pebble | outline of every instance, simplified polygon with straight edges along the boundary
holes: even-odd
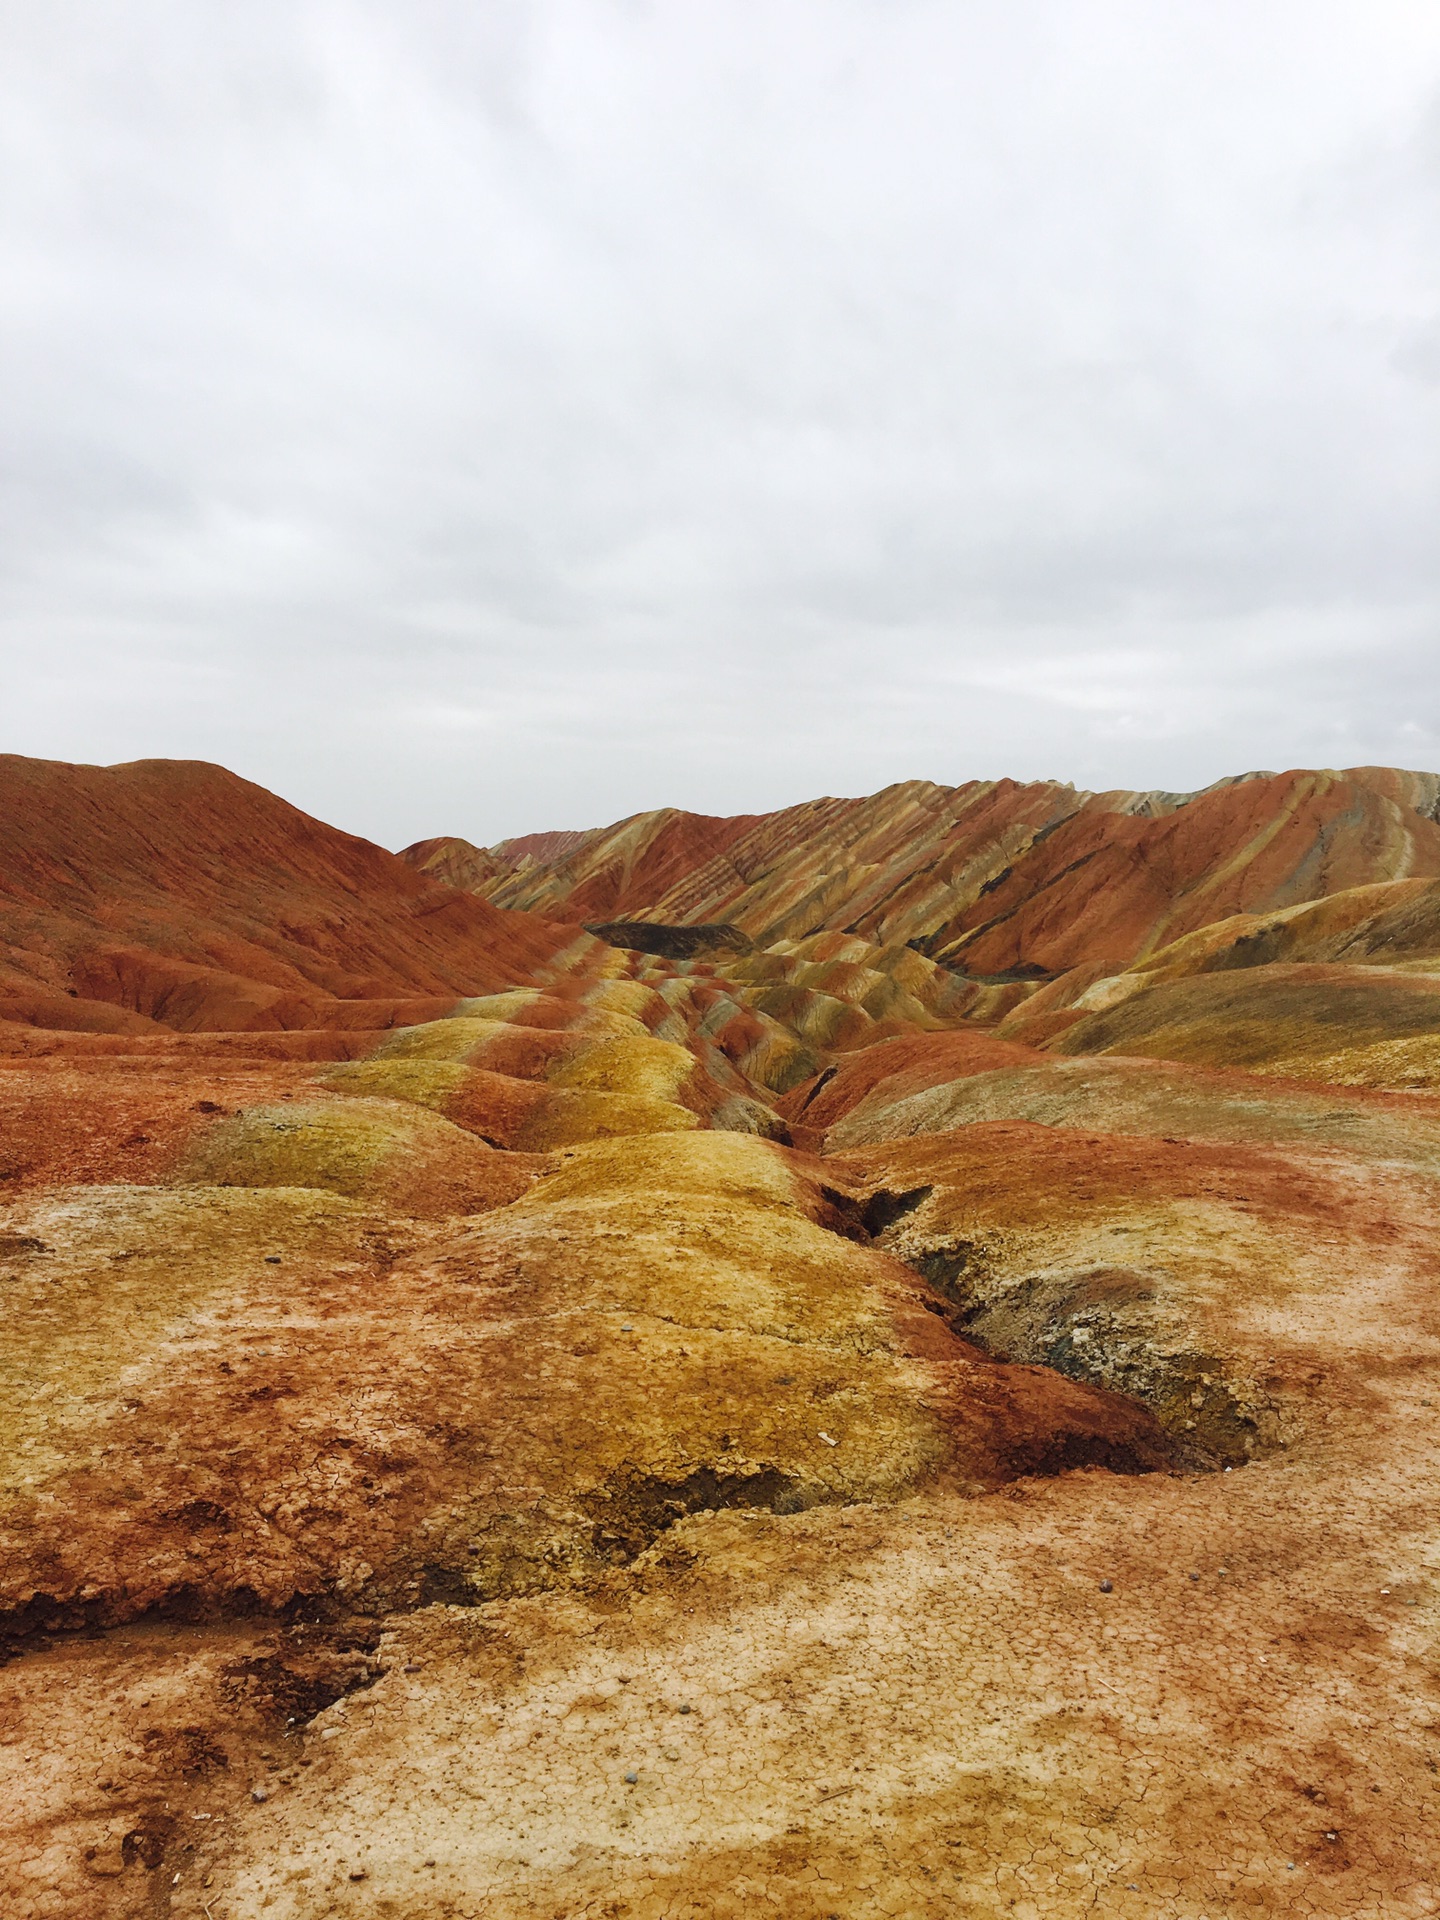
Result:
[[[349,1876],[350,1882],[360,1882],[368,1879],[368,1871],[362,1868],[350,1871]]]
[[[281,1264],[281,1256],[275,1255],[265,1256],[265,1262],[268,1264]]]
[[[1108,1593],[1113,1591],[1113,1587],[1112,1582],[1107,1579],[1099,1582],[1099,1590],[1104,1593]]]
[[[258,1804],[263,1804],[268,1800],[269,1796],[268,1790],[262,1786],[258,1786],[252,1789],[251,1795],[252,1801]]]
[[[626,1324],[621,1326],[620,1331],[628,1333],[634,1331],[633,1325]]]
[[[634,1772],[628,1772],[624,1775],[624,1779],[627,1784],[638,1784],[638,1774]]]
[[[678,1709],[681,1715],[688,1715],[692,1713],[693,1709],[689,1704],[682,1704]]]

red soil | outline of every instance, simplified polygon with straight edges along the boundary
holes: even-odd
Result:
[[[205,763],[153,761],[112,768],[71,765],[0,756],[0,937],[9,953],[0,971],[0,1011],[8,1001],[12,1018],[58,1024],[66,998],[77,1003],[64,1023],[86,1029],[120,1024],[101,1008],[122,1009],[170,1026],[201,1030],[395,1024],[431,1014],[462,994],[490,991],[527,977],[580,935],[433,883],[376,846],[315,821],[263,789]]]

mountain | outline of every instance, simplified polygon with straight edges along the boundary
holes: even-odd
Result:
[[[438,839],[395,857],[218,768],[185,761],[81,768],[9,756],[0,774],[0,1912],[96,1920],[605,1915],[841,1915],[1424,1914],[1437,1880],[1434,1673],[1440,1171],[1440,780],[1383,769],[1241,775],[1200,794],[1083,794],[1059,783],[922,784],[724,821],[664,810],[592,832],[536,833],[489,850]]]
[[[387,1026],[402,1003],[440,1002],[513,982],[584,936],[581,930],[495,909],[480,899],[431,882],[386,851],[311,818],[259,787],[204,762],[145,761],[111,768],[76,766],[4,755],[0,768],[0,1018],[100,1030],[144,1020],[198,1030],[260,1027]]]
[[[496,904],[587,921],[722,922],[739,927],[761,948],[831,930],[854,934],[876,945],[909,944],[973,977],[1018,973],[1044,978],[1090,963],[1117,970],[1198,927],[1239,912],[1269,912],[1372,881],[1440,876],[1440,778],[1374,768],[1239,776],[1198,794],[1084,793],[1056,783],[974,782],[952,789],[911,781],[862,800],[820,800],[766,815],[717,819],[664,809],[580,834],[536,836],[482,851],[455,840],[423,841],[400,855],[418,869],[451,879]]]

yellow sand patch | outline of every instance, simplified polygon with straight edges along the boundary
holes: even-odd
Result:
[[[469,1069],[463,1064],[452,1061],[418,1058],[374,1059],[338,1064],[322,1076],[321,1084],[338,1092],[407,1101],[445,1114],[452,1099],[468,1081]]]
[[[631,982],[610,982],[592,990],[594,997],[575,1003],[575,1013],[562,1030],[586,1033],[646,1036],[649,1032],[644,1022],[626,1008],[627,997],[633,992],[641,995],[641,1005],[653,997],[650,990]],[[543,997],[537,989],[515,989],[501,993],[462,1000],[440,1025],[472,1021],[527,1026],[526,1013]]]
[[[1440,1035],[1426,1034],[1343,1049],[1319,1057],[1303,1053],[1284,1056],[1252,1069],[1259,1074],[1300,1078],[1332,1084],[1404,1090],[1440,1088]]]
[[[643,1096],[670,1102],[695,1072],[695,1059],[684,1046],[650,1037],[619,1036],[598,1040],[579,1053],[556,1064],[547,1077],[552,1085],[574,1089]]]
[[[784,1093],[818,1071],[823,1062],[811,1048],[782,1029],[777,1022],[746,1054],[739,1064],[741,1072],[753,1083],[776,1093]]]
[[[539,989],[528,988],[510,990],[490,995],[469,997],[458,1001],[449,1018],[474,1018],[523,1024],[519,1017],[542,997]]]
[[[568,1154],[560,1168],[516,1204],[523,1207],[631,1190],[638,1194],[690,1194],[768,1208],[794,1208],[794,1181],[783,1159],[769,1146],[750,1135],[704,1132],[686,1138],[664,1137],[600,1144]]]
[[[470,1063],[489,1040],[509,1030],[510,1023],[500,1018],[485,1018],[467,1015],[451,1017],[397,1030],[386,1038],[376,1050],[375,1059],[410,1059]]]
[[[645,1095],[555,1087],[541,1108],[531,1116],[513,1143],[517,1151],[536,1152],[612,1137],[688,1131],[700,1125],[695,1112],[665,1100]]]
[[[645,1016],[652,1008],[657,998],[653,989],[638,981],[616,979],[605,981],[588,990],[585,995],[586,1004],[593,1010],[622,1014],[643,1022]]]
[[[196,1142],[176,1177],[182,1182],[235,1187],[316,1188],[354,1197],[366,1192],[387,1157],[407,1150],[424,1156],[485,1156],[489,1151],[463,1130],[421,1107],[358,1097],[321,1104],[287,1104],[254,1108],[212,1128]]]

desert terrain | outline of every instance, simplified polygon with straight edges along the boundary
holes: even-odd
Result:
[[[212,765],[154,761],[103,769],[0,756],[0,1641],[0,1911],[19,1920],[614,1920],[1316,1916],[1408,1920],[1440,1911],[1440,778],[1386,768],[1241,774],[1201,793],[1084,793],[1059,783],[924,784],[727,820],[667,811],[484,847],[440,837],[393,856]]]

